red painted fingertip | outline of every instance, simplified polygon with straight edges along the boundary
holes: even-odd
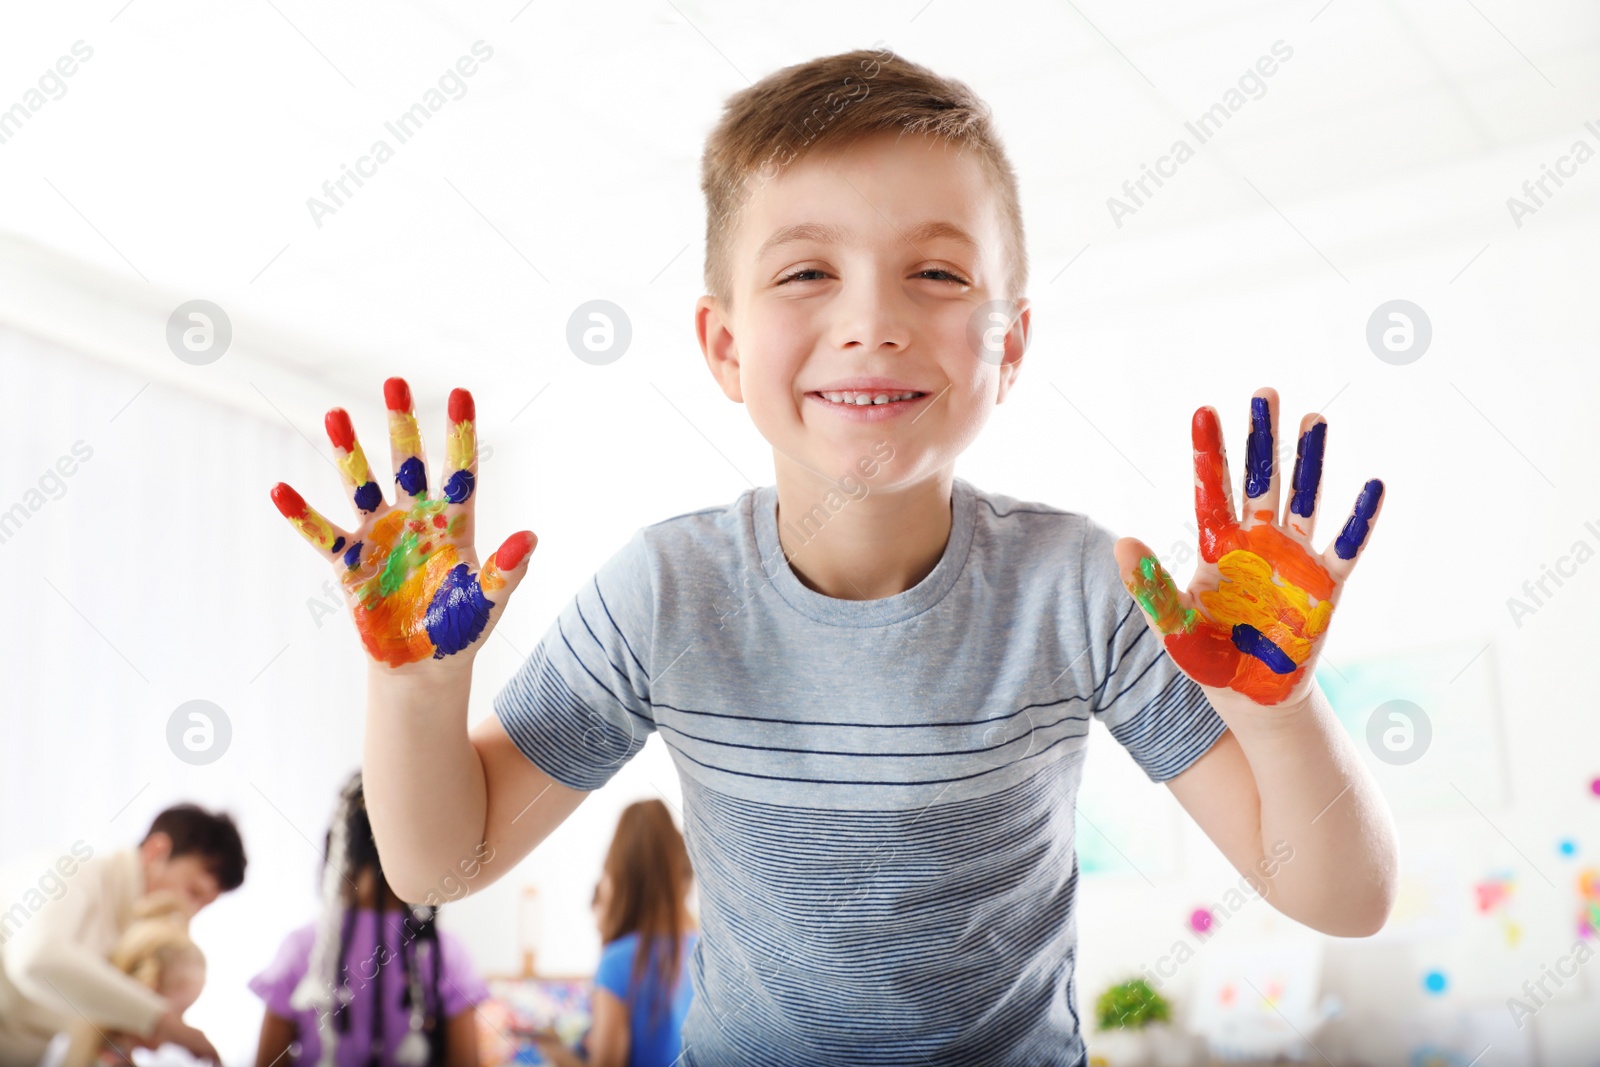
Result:
[[[458,388],[451,391],[448,402],[448,415],[451,422],[456,423],[470,421],[475,418],[475,404],[471,393],[464,389]]]
[[[1193,447],[1198,451],[1212,452],[1220,450],[1222,446],[1220,426],[1215,409],[1209,406],[1197,409],[1193,416],[1191,428]]]
[[[349,414],[342,408],[333,408],[325,415],[325,430],[335,446],[347,452],[354,451],[354,433]]]
[[[384,392],[386,405],[389,411],[405,413],[412,411],[412,396],[408,383],[401,377],[391,377],[384,382]]]
[[[283,516],[290,519],[300,519],[305,517],[308,511],[307,505],[299,493],[287,484],[280,482],[271,491],[271,497],[275,505]]]
[[[521,531],[510,536],[495,553],[495,563],[498,570],[508,572],[516,568],[532,550],[536,543],[536,537],[529,531]]]

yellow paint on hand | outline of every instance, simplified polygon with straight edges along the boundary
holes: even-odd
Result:
[[[305,518],[291,520],[302,535],[310,542],[325,552],[332,552],[336,537],[330,523],[313,509],[308,508]]]
[[[403,458],[422,457],[422,446],[417,421],[413,413],[389,411],[389,426],[391,446],[395,454]]]
[[[359,441],[356,441],[352,452],[337,455],[336,462],[347,483],[354,489],[373,481],[370,468]]]
[[[473,420],[464,420],[451,426],[447,437],[447,470],[471,469],[476,453],[476,438]]]
[[[1245,550],[1235,550],[1224,555],[1217,564],[1224,581],[1217,590],[1201,593],[1201,600],[1209,615],[1224,626],[1248,623],[1268,638],[1297,664],[1305,662],[1315,641],[1327,627],[1333,606],[1326,601],[1313,604],[1311,596],[1294,584],[1275,582],[1271,565],[1259,555]]]

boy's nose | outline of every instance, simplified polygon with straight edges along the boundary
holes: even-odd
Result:
[[[889,292],[884,284],[868,284],[862,283],[844,293],[837,306],[838,317],[833,330],[835,345],[842,350],[872,352],[883,350],[903,350],[909,342],[909,319],[896,293]]]

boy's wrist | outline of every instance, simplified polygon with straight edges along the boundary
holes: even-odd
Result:
[[[437,659],[428,659],[396,668],[368,658],[368,681],[419,688],[438,686],[451,687],[471,678],[474,651],[465,650],[454,655]]]
[[[1315,714],[1315,704],[1324,698],[1314,681],[1312,686],[1300,700],[1274,705],[1263,705],[1232,689],[1201,686],[1212,707],[1232,730],[1269,733],[1291,728],[1308,716]]]
[[[368,711],[400,712],[404,709],[433,710],[443,707],[466,708],[471,688],[472,663],[469,658],[446,666],[437,661],[425,661],[425,669],[413,669],[424,664],[413,664],[396,670],[375,661],[369,662],[367,679]]]

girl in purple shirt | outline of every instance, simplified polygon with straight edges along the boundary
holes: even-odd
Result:
[[[288,935],[271,964],[248,983],[266,1004],[257,1061],[258,1067],[478,1067],[476,1005],[490,996],[458,938],[436,926],[437,907],[405,905],[384,879],[357,771],[346,785],[325,846],[323,915]]]

